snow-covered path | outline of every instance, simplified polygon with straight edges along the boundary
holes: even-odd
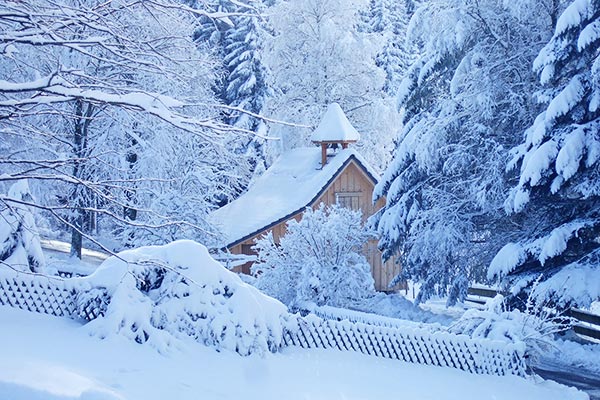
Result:
[[[547,366],[545,365],[534,369],[535,372],[546,379],[550,379],[569,385],[573,385],[586,392],[590,395],[590,400],[600,400],[600,377],[589,374],[589,372],[574,368],[565,370],[565,368],[563,367],[556,368],[552,366]]]
[[[570,400],[588,398],[585,394],[552,382],[514,377],[476,376],[457,370],[409,364],[357,354],[336,351],[288,349],[279,354],[269,354],[263,358],[258,356],[242,357],[230,352],[218,352],[193,342],[183,343],[169,354],[162,355],[145,345],[138,345],[121,338],[103,340],[89,336],[83,328],[74,321],[31,313],[0,306],[0,400],[132,399],[141,400],[164,399],[328,399],[381,399],[385,398],[481,400],[486,399]]]

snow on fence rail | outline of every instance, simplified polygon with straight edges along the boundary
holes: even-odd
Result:
[[[375,356],[422,364],[455,368],[478,374],[525,376],[524,347],[517,345],[482,339],[472,339],[467,336],[450,334],[446,332],[433,332],[410,325],[386,326],[347,321],[325,320],[314,315],[302,316],[288,314],[282,322],[284,326],[282,346],[298,346],[304,348],[332,348],[344,351],[353,351]],[[68,279],[23,273],[1,272],[0,277],[0,305],[7,305],[25,310],[76,319],[90,321],[104,315],[109,300],[104,290],[75,284],[73,279]],[[194,332],[185,332],[190,336]]]
[[[305,307],[307,311],[323,319],[340,321],[345,320],[355,323],[362,323],[370,325],[393,328],[405,328],[409,327],[416,328],[425,328],[431,331],[437,331],[442,329],[441,325],[437,323],[428,323],[416,322],[389,317],[358,311],[327,306],[322,306],[310,305]]]
[[[455,368],[477,374],[526,376],[526,365],[524,359],[525,346],[521,345],[483,339],[473,339],[465,335],[456,335],[445,332],[431,332],[427,330],[407,327],[386,327],[346,321],[325,320],[312,315],[305,317],[290,318],[287,328],[284,333],[284,344],[307,348],[332,348],[344,351],[354,351],[370,355],[421,364]]]
[[[596,340],[600,340],[600,316],[587,311],[574,308],[570,308],[565,314],[566,317],[570,317],[576,320],[578,322],[572,325],[572,330],[576,333],[584,337],[592,338]],[[479,304],[485,304],[490,298],[494,298],[497,294],[502,293],[493,288],[489,288],[481,286],[468,288],[468,296],[467,300]]]

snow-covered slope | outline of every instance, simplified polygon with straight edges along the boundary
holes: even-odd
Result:
[[[137,344],[118,336],[103,340],[91,337],[73,321],[0,306],[0,340],[3,344],[0,355],[0,400],[109,400],[220,399],[224,400],[317,399],[337,400],[401,398],[412,399],[508,400],[517,399],[540,400],[564,400],[587,399],[587,395],[549,381],[531,380],[511,376],[501,377],[474,375],[457,370],[409,364],[396,361],[331,350],[305,350],[290,348],[279,354],[243,357],[228,351],[218,352],[192,341],[182,341],[180,347],[163,356],[150,347]]]

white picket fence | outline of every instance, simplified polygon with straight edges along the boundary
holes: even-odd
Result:
[[[353,351],[369,355],[399,360],[414,363],[455,368],[478,374],[525,376],[524,346],[482,339],[473,339],[463,335],[455,335],[445,332],[434,332],[409,325],[385,326],[357,322],[329,320],[310,315],[303,317],[296,314],[289,314],[283,324],[283,346],[298,346],[304,348],[332,348],[344,351]],[[35,312],[78,319],[83,322],[92,320],[104,314],[109,300],[102,289],[94,288],[84,293],[78,293],[80,285],[72,285],[68,279],[20,273],[7,273],[3,271],[0,275],[0,304]]]

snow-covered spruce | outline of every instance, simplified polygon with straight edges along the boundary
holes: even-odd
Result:
[[[181,336],[189,336],[206,345],[219,349],[235,351],[242,355],[275,351],[281,345],[283,320],[287,312],[286,307],[276,300],[262,294],[257,289],[242,282],[238,276],[228,271],[211,257],[206,247],[193,241],[181,240],[162,246],[150,246],[122,252],[106,260],[93,275],[76,280],[80,295],[78,301],[81,308],[88,302],[95,300],[100,290],[105,290],[110,298],[105,315],[88,323],[85,328],[92,334],[103,338],[114,335],[122,335],[141,343],[147,343],[161,351],[167,351]]]
[[[415,5],[413,0],[398,1],[392,0],[370,0],[366,8],[360,13],[359,30],[367,33],[379,35],[383,38],[384,43],[382,48],[376,56],[375,61],[376,65],[384,70],[386,77],[383,89],[392,96],[396,95],[402,77],[418,53],[418,48],[406,42],[406,34],[408,22],[414,11]]]
[[[523,142],[512,150],[513,157],[508,168],[520,166],[519,182],[511,191],[505,205],[508,213],[517,213],[517,218],[523,219],[523,228],[516,240],[504,247],[496,256],[491,264],[488,277],[500,279],[515,292],[524,296],[538,277],[542,280],[532,292],[539,300],[548,300],[562,307],[571,305],[588,306],[600,297],[600,243],[598,239],[600,232],[600,61],[600,5],[599,1],[573,0],[557,21],[554,35],[539,53],[533,64],[543,87],[537,94],[545,107],[525,133]]]
[[[399,135],[393,159],[376,188],[375,199],[385,198],[387,203],[376,221],[385,257],[396,255],[402,259],[404,277],[422,284],[417,302],[436,294],[447,296],[450,304],[466,297],[469,280],[484,280],[487,265],[497,250],[501,248],[514,229],[506,220],[502,207],[506,195],[505,164],[507,150],[517,144],[518,134],[527,127],[540,108],[529,94],[535,90],[536,78],[530,67],[540,48],[540,39],[551,36],[551,9],[546,10],[533,0],[509,2],[454,0],[420,2],[408,26],[408,41],[418,47],[418,56],[405,72],[397,93],[398,104],[404,111],[404,126]]]

